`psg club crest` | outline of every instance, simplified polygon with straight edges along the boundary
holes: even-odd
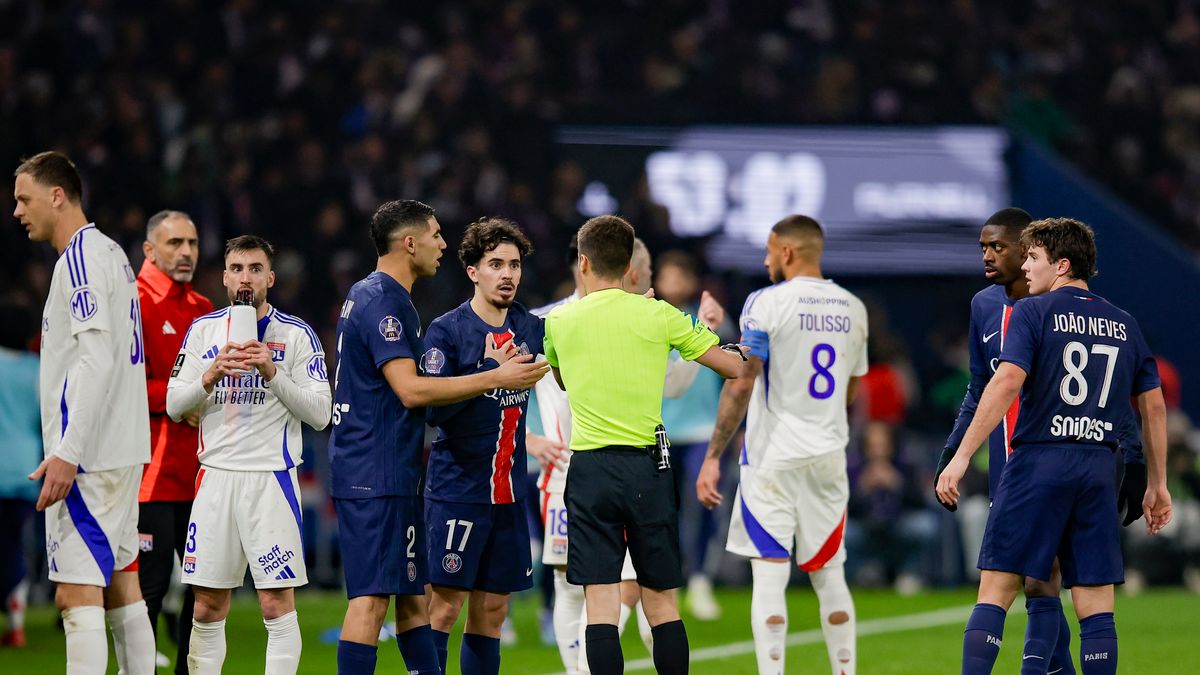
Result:
[[[446,360],[445,354],[439,349],[435,347],[430,349],[423,355],[422,362],[422,368],[427,374],[434,375],[440,374],[445,366]]]
[[[462,560],[460,556],[455,553],[448,553],[443,557],[442,566],[447,573],[454,574],[461,570],[462,566]]]
[[[407,564],[407,576],[409,581],[412,582],[416,581],[417,571],[416,566],[414,562],[410,561]]]
[[[395,316],[387,315],[379,322],[378,329],[381,335],[387,342],[392,342],[400,340],[403,332],[402,327],[399,321]]]

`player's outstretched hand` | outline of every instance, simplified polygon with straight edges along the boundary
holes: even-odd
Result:
[[[1142,517],[1144,511],[1140,497],[1147,493],[1147,476],[1145,464],[1136,462],[1125,463],[1124,472],[1118,494],[1117,506],[1118,514],[1124,512],[1123,526],[1127,527]]]
[[[527,434],[526,439],[526,445],[528,453],[537,460],[540,466],[544,469],[552,465],[562,468],[560,461],[563,457],[565,448],[564,444],[553,439],[535,434]]]
[[[722,501],[722,496],[718,488],[719,481],[721,476],[720,461],[719,457],[708,457],[703,461],[696,483],[697,498],[704,507],[711,509],[719,505]]]
[[[955,452],[953,448],[945,447],[940,454],[934,477],[934,485],[935,495],[937,494],[937,490],[940,477],[954,456]],[[951,512],[957,511],[957,504],[949,504],[942,502],[939,496],[938,503]]]
[[[513,357],[517,355],[518,350],[511,340],[507,341],[502,347],[498,347],[495,342],[495,336],[489,332],[485,339],[485,346],[484,359],[490,359],[494,361],[499,365],[503,364]]]
[[[244,371],[242,354],[234,352],[239,348],[238,344],[229,342],[220,350],[210,366],[202,376],[202,384],[207,391],[211,391],[220,380],[228,375],[241,375]]]
[[[527,354],[521,354],[510,358],[503,363],[496,370],[492,371],[497,379],[497,387],[512,390],[522,390],[532,388],[550,370],[550,365],[547,361],[532,362],[533,355]]]
[[[1171,497],[1164,482],[1160,485],[1147,488],[1142,505],[1146,516],[1147,532],[1152,535],[1157,533],[1171,521],[1172,513]]]
[[[958,487],[959,483],[964,475],[967,467],[967,460],[956,454],[943,471],[938,481],[936,491],[938,499],[943,505],[957,506],[960,493]]]
[[[243,367],[255,367],[267,382],[272,380],[276,373],[276,367],[272,359],[272,351],[265,345],[257,340],[251,340],[236,346],[238,356]]]
[[[34,472],[27,477],[35,481],[45,477],[45,481],[36,504],[36,511],[43,511],[49,506],[65,498],[71,489],[77,473],[77,465],[71,463],[53,455],[43,460]]]
[[[725,310],[721,304],[706,290],[702,292],[697,316],[699,320],[715,332],[719,329],[725,318]]]

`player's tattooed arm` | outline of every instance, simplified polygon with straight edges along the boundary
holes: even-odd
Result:
[[[746,371],[742,377],[726,381],[722,389],[718,407],[717,418],[707,452],[696,483],[697,497],[701,504],[708,508],[713,508],[721,503],[722,499],[718,486],[721,474],[720,465],[721,457],[740,426],[746,414],[755,379],[762,370],[762,361],[756,357],[751,357],[745,365]]]

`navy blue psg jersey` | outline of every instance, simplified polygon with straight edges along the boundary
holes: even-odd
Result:
[[[1119,448],[1119,436],[1131,415],[1129,397],[1160,386],[1157,366],[1133,317],[1090,291],[1072,287],[1064,287],[1043,295],[1024,299],[1015,305],[1000,360],[1021,367],[1028,375],[1021,394],[1021,407],[1012,442],[1013,448],[1042,445]]]
[[[425,408],[407,409],[387,382],[381,369],[389,361],[400,358],[417,360],[423,352],[419,317],[407,290],[393,278],[381,272],[374,272],[351,288],[343,305],[337,327],[337,358],[334,377],[333,429],[329,444],[332,497],[343,499],[418,495],[422,472]]]
[[[530,391],[494,390],[454,405],[429,408],[429,423],[439,429],[430,457],[426,485],[426,496],[443,501],[506,504],[522,499],[526,493],[526,418]],[[484,358],[486,336],[491,333],[499,347],[511,340],[522,354],[541,354],[544,334],[542,320],[532,315],[521,305],[514,303],[509,309],[503,326],[495,327],[484,322],[466,302],[435,320],[429,327],[421,366],[429,376],[461,376],[496,368],[498,364],[493,360]]]
[[[970,383],[946,446],[956,450],[972,420],[983,391],[997,369],[1009,319],[1014,304],[1002,285],[992,285],[977,293],[972,299],[968,336]],[[1019,410],[1019,402],[1014,402],[999,425],[989,435],[989,494],[995,493],[1003,467],[1011,450],[1010,441]]]

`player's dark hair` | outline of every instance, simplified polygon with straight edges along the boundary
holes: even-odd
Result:
[[[1014,207],[1008,207],[998,211],[988,218],[984,225],[985,226],[993,225],[1002,227],[1008,230],[1016,230],[1018,233],[1030,224],[1033,220],[1032,216],[1022,209]]]
[[[261,250],[266,256],[269,264],[272,268],[276,252],[272,244],[263,238],[255,235],[242,235],[228,240],[225,248],[224,257],[227,259],[232,252],[243,252],[257,250]]]
[[[47,187],[61,187],[70,202],[76,204],[80,202],[82,195],[82,181],[79,173],[74,163],[64,154],[54,151],[45,151],[23,160],[14,172],[14,177],[24,173],[29,175],[40,184]]]
[[[588,257],[595,275],[607,279],[618,279],[623,275],[631,260],[635,235],[633,226],[624,219],[614,215],[601,215],[588,220],[578,231],[578,244],[580,255]]]
[[[151,240],[155,231],[162,223],[171,218],[179,218],[184,220],[191,221],[190,216],[185,212],[174,210],[161,210],[150,217],[147,222],[146,235],[146,240]]]
[[[411,228],[427,228],[429,219],[435,216],[435,209],[417,200],[393,200],[381,204],[372,216],[369,229],[371,239],[379,256],[385,255],[389,252],[391,243],[397,232]]]
[[[486,254],[504,243],[515,245],[522,259],[534,251],[531,242],[514,222],[500,217],[484,217],[470,224],[464,233],[458,251],[458,256],[464,267],[477,266]]]
[[[1022,232],[1020,242],[1023,252],[1033,247],[1044,247],[1051,262],[1066,258],[1071,264],[1069,275],[1073,279],[1088,280],[1097,274],[1096,264],[1097,252],[1093,230],[1083,222],[1069,218],[1049,218],[1031,222]]]
[[[772,231],[778,236],[783,236],[801,238],[811,238],[824,242],[824,233],[819,223],[814,219],[808,216],[796,214],[788,216],[779,221],[772,227]]]

